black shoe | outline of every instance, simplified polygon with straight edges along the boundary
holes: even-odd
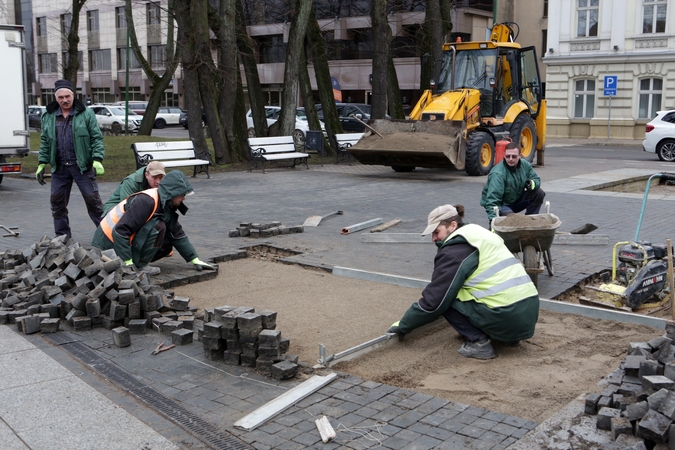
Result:
[[[462,356],[470,358],[483,359],[491,359],[495,357],[494,349],[493,348],[490,339],[484,337],[482,340],[471,342],[467,340],[462,345],[458,351],[458,353]]]

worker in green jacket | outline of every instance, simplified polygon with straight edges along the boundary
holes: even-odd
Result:
[[[529,162],[521,158],[521,152],[519,144],[511,141],[506,147],[504,160],[493,167],[488,176],[487,182],[483,189],[480,205],[484,207],[491,225],[492,220],[496,215],[493,207],[498,207],[501,215],[507,215],[525,210],[526,215],[538,214],[545,198],[545,193],[541,188],[541,181]]]
[[[432,239],[438,247],[431,281],[422,292],[422,297],[408,309],[401,320],[393,324],[387,332],[399,335],[399,339],[414,329],[443,317],[466,340],[457,352],[464,357],[487,359],[496,357],[490,339],[503,342],[509,345],[516,345],[522,340],[533,336],[538,317],[539,305],[538,293],[521,263],[506,247],[500,237],[478,225],[463,223],[464,209],[462,205],[443,205],[435,209],[429,214],[427,227],[422,234],[432,234]]]
[[[131,195],[151,188],[157,188],[162,179],[166,174],[164,165],[158,161],[152,161],[146,166],[142,167],[125,178],[113,193],[110,198],[103,206],[103,216],[109,212],[112,208]]]

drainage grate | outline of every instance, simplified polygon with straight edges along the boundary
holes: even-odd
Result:
[[[106,359],[101,357],[94,351],[65,332],[60,332],[47,335],[43,335],[79,360],[90,366],[94,370],[119,387],[127,391],[164,416],[206,444],[217,450],[227,450],[250,449],[251,447],[191,412],[173,400],[142,382],[128,372]]]

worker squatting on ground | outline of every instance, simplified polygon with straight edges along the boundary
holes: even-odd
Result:
[[[131,195],[151,188],[157,188],[159,184],[166,174],[164,165],[158,161],[151,161],[148,165],[141,168],[126,177],[112,194],[110,198],[103,206],[103,215],[107,214],[112,208]]]
[[[41,137],[36,178],[41,185],[47,184],[44,179],[46,165],[50,163],[52,172],[50,201],[54,224],[55,234],[71,236],[67,208],[73,181],[77,184],[84,199],[88,213],[93,223],[98,226],[101,220],[103,205],[99,194],[96,176],[104,173],[102,162],[104,155],[103,137],[93,111],[74,98],[74,89],[68,80],[59,80],[55,82],[55,100],[47,106],[41,124]]]
[[[151,262],[170,255],[174,247],[187,262],[191,262],[197,270],[208,269],[213,270],[215,267],[200,260],[193,246],[178,221],[178,212],[185,215],[188,209],[183,202],[186,196],[193,193],[192,188],[184,174],[179,171],[172,171],[167,174],[159,184],[158,188],[150,189],[134,194],[114,207],[102,220],[94,235],[92,245],[103,250],[113,248],[118,256],[129,266],[133,264],[138,268],[144,268]]]
[[[480,204],[486,211],[491,225],[492,220],[495,216],[494,207],[498,207],[502,216],[526,210],[525,215],[538,214],[546,194],[541,188],[541,180],[528,161],[521,159],[521,152],[519,144],[515,142],[511,142],[506,146],[504,160],[492,168],[482,192]]]
[[[463,224],[464,206],[443,205],[433,210],[428,217],[428,226],[421,235],[432,234],[432,240],[439,248],[434,261],[434,269],[431,281],[422,292],[422,298],[408,309],[401,320],[393,324],[387,332],[397,334],[400,341],[405,334],[442,316],[466,340],[458,351],[462,356],[488,360],[495,356],[491,338],[514,346],[521,340],[533,336],[539,309],[538,292],[520,262],[506,247],[500,237],[476,224]]]

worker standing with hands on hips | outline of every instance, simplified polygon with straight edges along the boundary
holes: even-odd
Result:
[[[192,263],[197,270],[215,270],[216,267],[200,260],[196,251],[178,221],[178,212],[185,215],[188,209],[183,202],[186,196],[193,194],[192,187],[183,173],[177,170],[167,173],[157,188],[149,189],[132,195],[109,211],[101,222],[94,235],[92,246],[105,250],[113,248],[127,266],[135,265],[138,269],[143,269],[151,262],[170,255],[174,247],[186,262]]]
[[[105,174],[102,162],[104,155],[103,137],[93,111],[87,107],[74,97],[74,89],[68,80],[57,80],[54,87],[56,100],[47,105],[41,124],[41,137],[36,178],[41,185],[47,184],[44,180],[46,165],[51,164],[51,195],[50,200],[55,234],[71,236],[67,208],[73,181],[77,184],[84,199],[90,217],[95,226],[99,225],[101,218],[103,205],[99,193],[96,176]]]
[[[482,359],[495,358],[491,338],[509,345],[518,345],[520,341],[532,337],[538,317],[539,305],[538,293],[521,263],[506,247],[499,236],[478,225],[463,223],[464,209],[462,205],[442,205],[433,210],[428,217],[428,226],[421,235],[432,234],[432,240],[438,247],[431,281],[422,292],[422,298],[408,309],[401,320],[393,324],[387,332],[398,335],[400,341],[409,332],[442,316],[466,340],[458,351],[461,356]]]
[[[511,142],[506,146],[504,160],[492,168],[482,192],[480,203],[486,210],[491,227],[492,220],[496,215],[493,207],[498,206],[501,215],[507,215],[525,210],[526,215],[538,214],[545,198],[545,193],[541,188],[541,181],[529,162],[521,158],[521,152],[519,144],[515,142]]]

